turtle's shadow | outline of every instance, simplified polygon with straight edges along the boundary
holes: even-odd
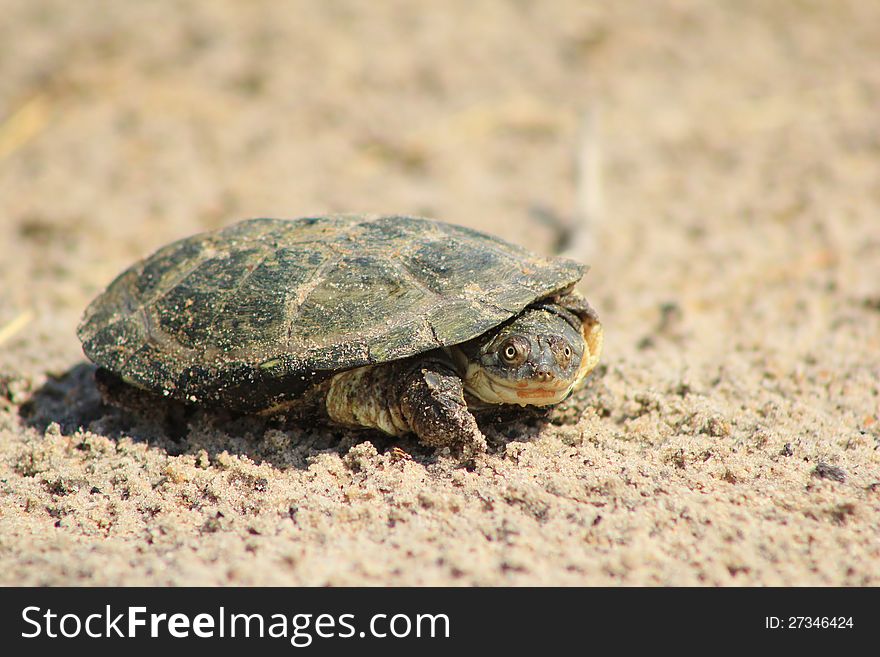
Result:
[[[212,460],[223,452],[245,455],[255,462],[267,462],[280,469],[309,467],[310,457],[323,453],[346,454],[352,446],[369,440],[381,454],[395,448],[403,449],[414,460],[426,466],[438,462],[437,450],[420,444],[412,437],[393,437],[377,431],[355,431],[319,424],[311,426],[289,423],[284,418],[237,415],[221,409],[208,409],[157,399],[152,409],[134,411],[105,403],[95,381],[95,365],[80,363],[61,374],[52,376],[19,407],[19,417],[24,424],[44,433],[55,423],[62,435],[73,435],[79,431],[86,431],[115,440],[127,438],[148,444],[173,456],[188,454],[197,455],[204,449]],[[494,411],[476,416],[488,440],[490,451],[503,451],[509,441],[532,441],[546,423],[553,421],[548,413],[530,409],[509,408],[505,411]]]
[[[80,363],[61,374],[52,376],[18,408],[22,423],[44,433],[55,423],[62,435],[73,435],[79,431],[86,431],[115,440],[126,438],[158,448],[173,456],[188,454],[197,455],[204,449],[212,460],[223,452],[244,455],[255,462],[267,462],[280,469],[309,467],[310,457],[323,453],[346,454],[352,446],[369,440],[381,454],[396,447],[402,448],[416,461],[429,465],[437,460],[434,450],[421,446],[411,438],[397,438],[374,431],[350,431],[321,424],[310,426],[289,423],[284,418],[237,415],[221,409],[206,409],[158,399],[153,409],[133,411],[106,404],[94,380],[96,366]]]
[[[50,374],[46,383],[32,392],[26,401],[20,405],[18,413],[23,423],[44,433],[52,423],[57,424],[64,435],[72,434],[81,428],[86,429],[106,415],[109,409],[104,405],[94,382],[95,367],[82,362],[61,374]]]

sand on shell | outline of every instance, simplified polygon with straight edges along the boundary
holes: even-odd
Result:
[[[880,585],[880,146],[877,104],[880,99],[880,5],[869,0],[828,3],[781,2],[475,3],[461,0],[428,12],[410,3],[120,3],[2,0],[0,31],[0,584],[95,585],[429,585]],[[229,423],[198,414],[181,433],[102,405],[74,331],[86,303],[124,267],[170,240],[253,216],[294,216],[341,211],[422,214],[488,231],[546,254],[558,235],[539,217],[570,216],[575,206],[574,169],[581,112],[597,105],[601,113],[604,212],[583,290],[598,310],[606,328],[605,355],[590,388],[548,422],[489,426],[491,451],[471,468],[405,439],[314,427],[292,428],[246,419]]]

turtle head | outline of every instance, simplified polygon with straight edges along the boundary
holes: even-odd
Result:
[[[581,318],[557,304],[540,304],[531,307],[510,321],[469,342],[459,346],[455,354],[466,392],[484,402],[492,404],[547,405],[558,403],[568,396],[597,363],[601,346],[601,327],[594,317]]]

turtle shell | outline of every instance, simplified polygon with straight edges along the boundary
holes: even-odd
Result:
[[[398,359],[470,340],[521,312],[528,304],[574,285],[586,268],[565,258],[544,258],[496,238],[470,229],[416,217],[346,215],[292,219],[253,219],[174,242],[124,271],[87,308],[77,332],[87,357],[133,385],[188,402],[214,402],[247,411],[271,407],[338,371]]]

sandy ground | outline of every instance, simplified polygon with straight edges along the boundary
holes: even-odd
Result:
[[[449,2],[429,13],[410,3],[118,2],[0,1],[0,555],[1,584],[806,585],[880,585],[880,113],[880,3],[862,2]],[[74,331],[85,304],[124,267],[170,240],[252,216],[296,216],[334,211],[415,213],[480,228],[549,254],[555,234],[535,217],[547,211],[566,217],[575,208],[574,165],[581,112],[599,105],[605,164],[603,219],[583,290],[600,312],[606,328],[606,354],[591,387],[549,425],[488,426],[493,449],[471,469],[407,440],[311,427],[289,429],[249,420],[225,425],[197,415],[183,437],[102,404]]]

